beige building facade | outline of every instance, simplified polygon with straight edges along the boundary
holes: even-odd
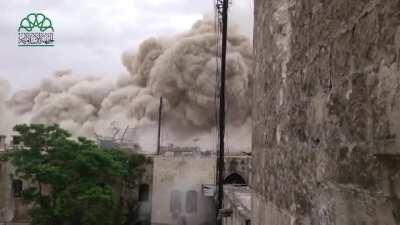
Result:
[[[153,174],[152,218],[152,225],[213,225],[215,220],[215,209],[214,198],[205,196],[202,191],[202,185],[215,183],[215,169],[216,161],[214,157],[194,156],[168,156],[163,155],[154,157]]]

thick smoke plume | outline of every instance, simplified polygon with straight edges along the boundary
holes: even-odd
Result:
[[[13,134],[12,129],[14,125],[18,122],[25,122],[26,118],[23,116],[16,116],[10,109],[9,111],[9,107],[7,104],[7,99],[9,98],[10,92],[10,88],[11,90],[9,83],[5,80],[0,79],[0,134],[10,135]]]
[[[213,20],[202,20],[194,24],[190,31],[168,39],[156,38],[150,38],[141,43],[137,51],[124,54],[122,58],[123,63],[129,73],[118,77],[116,81],[93,77],[87,78],[77,78],[69,71],[59,71],[51,78],[42,81],[39,86],[31,89],[16,92],[8,102],[8,106],[20,115],[29,115],[33,123],[58,123],[76,135],[83,135],[92,137],[96,134],[106,135],[111,124],[117,122],[119,126],[142,127],[152,127],[157,119],[160,96],[164,97],[164,124],[168,133],[173,133],[172,138],[179,137],[184,139],[197,135],[201,136],[214,129],[216,121],[215,106],[216,68],[220,56],[216,56],[217,40]],[[237,127],[243,133],[243,127],[248,125],[250,113],[250,96],[252,53],[251,42],[232,27],[229,32],[227,62],[227,102],[228,112],[227,123],[231,126]],[[0,101],[2,95],[0,90]]]

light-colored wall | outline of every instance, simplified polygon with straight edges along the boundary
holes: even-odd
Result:
[[[214,224],[215,216],[215,207],[212,197],[204,197],[201,190],[202,184],[211,184],[215,183],[215,171],[216,161],[214,157],[186,156],[156,156],[154,159],[153,187],[152,206],[152,224],[169,224],[171,225],[180,224],[179,219],[185,218],[187,224],[193,225]],[[182,210],[180,214],[174,216],[170,209],[171,191],[178,190],[182,192]],[[195,190],[197,193],[197,213],[187,213],[185,209],[185,204],[186,192],[190,190]]]

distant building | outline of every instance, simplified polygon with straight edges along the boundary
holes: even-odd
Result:
[[[202,191],[202,185],[215,183],[215,157],[208,157],[184,155],[179,156],[169,155],[154,156],[153,184],[152,225],[213,225],[215,220],[215,211],[214,198],[204,195]]]
[[[128,204],[132,199],[138,203],[138,214],[141,224],[164,225],[214,225],[216,217],[215,199],[216,189],[216,159],[215,152],[204,151],[196,147],[182,147],[170,145],[161,148],[160,155],[146,154],[148,161],[143,174],[138,181],[138,186],[133,189],[121,188],[122,204]],[[28,184],[22,180],[13,178],[14,170],[10,164],[5,162],[0,162],[0,225],[7,223],[7,225],[20,224],[25,224],[30,220],[27,211],[27,205],[23,204],[21,197],[21,192]],[[244,153],[225,156],[225,177],[224,182],[230,186],[239,184],[241,189],[245,188],[250,179],[250,156]],[[122,148],[128,152],[145,153],[133,142],[125,142],[103,137],[97,139],[98,146],[108,149]],[[0,151],[1,155],[6,151],[23,145],[17,136],[13,136],[10,144],[6,144],[6,136],[0,136],[0,147],[5,146]],[[230,192],[225,192],[226,198],[224,205],[235,212],[241,212],[236,205],[231,203]],[[240,220],[247,221],[247,216]]]
[[[134,142],[130,142],[119,139],[115,139],[111,137],[102,137],[98,136],[96,139],[97,144],[100,148],[107,149],[117,149],[126,150],[130,152],[143,153],[142,150],[138,144]]]
[[[203,151],[195,147],[176,147],[171,145],[166,147],[161,147],[161,155],[154,156],[153,177],[153,184],[152,225],[180,225],[184,224],[193,225],[198,225],[215,224],[216,215],[215,196],[216,189],[215,185],[216,177],[216,156],[210,151]],[[239,185],[242,187],[246,186],[249,180],[250,168],[250,155],[239,153],[234,155],[227,155],[225,158],[224,183],[232,185]],[[233,209],[236,205],[230,205]]]

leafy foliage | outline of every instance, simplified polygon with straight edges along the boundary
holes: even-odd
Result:
[[[122,201],[122,190],[136,188],[138,179],[144,170],[145,157],[134,154],[129,156],[119,150],[106,150],[98,148],[94,142],[84,138],[75,139],[66,131],[55,125],[48,126],[40,124],[25,125],[16,125],[14,129],[18,133],[23,144],[8,154],[6,160],[10,160],[16,170],[16,175],[29,183],[28,187],[23,192],[22,197],[30,205],[31,225],[103,225],[134,224],[136,219],[122,213],[124,205],[130,206],[124,211],[131,212],[136,208],[135,203],[132,199],[125,205]]]

